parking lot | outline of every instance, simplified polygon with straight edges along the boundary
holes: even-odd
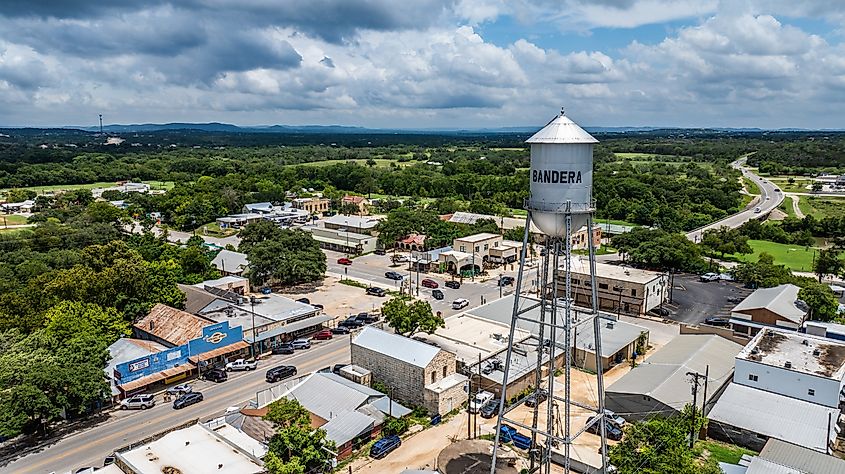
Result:
[[[673,303],[665,307],[670,310],[669,319],[686,324],[700,324],[705,318],[713,316],[726,317],[730,315],[730,309],[737,305],[728,301],[730,297],[744,298],[753,291],[745,288],[739,282],[721,281],[701,282],[698,275],[686,274],[676,274],[674,278]]]

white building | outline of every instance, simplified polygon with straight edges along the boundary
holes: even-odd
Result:
[[[845,344],[828,339],[801,333],[764,329],[736,356],[734,382],[743,385],[834,408],[838,407],[845,374]]]

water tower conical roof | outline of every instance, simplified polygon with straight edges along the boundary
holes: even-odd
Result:
[[[525,142],[531,144],[538,143],[563,144],[580,144],[599,143],[596,139],[574,122],[562,113],[551,121],[544,127],[527,140]]]

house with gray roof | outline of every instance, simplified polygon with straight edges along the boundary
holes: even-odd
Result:
[[[731,310],[730,324],[736,333],[754,337],[762,328],[771,327],[793,330],[801,328],[808,315],[808,308],[806,304],[798,299],[799,286],[791,284],[785,284],[770,288],[761,288],[756,290]]]
[[[457,373],[456,358],[454,354],[433,346],[401,335],[388,332],[368,326],[364,328],[351,343],[351,362],[372,372],[373,379],[386,385],[394,398],[419,406],[425,407],[431,414],[444,414],[460,406],[467,398],[467,394],[463,389],[468,377]]]
[[[224,249],[223,248],[215,257],[212,261],[211,264],[225,276],[229,275],[242,276],[249,266],[249,262],[246,254]]]
[[[699,335],[687,334],[678,336],[647,359],[608,387],[606,391],[606,407],[628,420],[635,421],[645,419],[655,415],[670,416],[682,411],[685,405],[692,402],[688,372],[695,372],[708,375],[708,389],[705,415],[715,401],[732,378],[735,357],[742,349],[741,345],[717,335]],[[700,393],[699,402],[706,394]]]

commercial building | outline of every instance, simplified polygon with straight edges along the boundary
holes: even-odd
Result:
[[[377,235],[377,227],[380,219],[369,216],[365,216],[335,215],[324,220],[324,225],[326,229],[341,230],[341,231],[374,236]]]
[[[489,250],[488,260],[492,263],[497,264],[503,264],[512,263],[518,260],[522,247],[522,242],[520,242],[509,240],[502,240],[499,246],[494,247]]]
[[[494,221],[501,231],[506,231],[525,227],[525,218],[495,216],[465,212],[457,212],[441,216],[441,219],[458,224],[476,225],[479,221],[488,220]],[[573,232],[572,243],[574,249],[586,249],[589,237],[585,225]],[[597,222],[593,229],[592,236],[594,244],[597,248],[601,246],[601,242],[604,225],[599,226]],[[529,228],[530,235],[533,242],[541,242],[545,237],[532,222]]]
[[[416,251],[420,252],[425,250],[425,244],[427,236],[415,233],[413,233],[401,239],[397,243],[397,245],[401,250]]]
[[[459,274],[467,276],[480,273],[483,265],[483,260],[481,256],[474,253],[468,253],[455,250],[450,248],[450,250],[443,250],[437,253],[438,265],[442,271],[448,272],[454,274]]]
[[[359,255],[372,252],[376,249],[377,243],[377,238],[372,235],[345,231],[326,227],[326,228],[307,226],[302,229],[311,233],[313,238],[317,241],[322,249],[336,251],[354,255]]]
[[[503,239],[502,235],[490,233],[480,233],[460,238],[455,238],[452,247],[459,252],[474,254],[483,262],[487,260],[490,254],[491,249],[500,246]]]
[[[736,333],[753,336],[763,328],[770,327],[797,330],[802,327],[808,315],[808,307],[798,299],[799,286],[791,284],[784,284],[771,288],[761,288],[756,290],[731,310],[731,326]]]
[[[320,197],[311,197],[309,198],[297,198],[292,201],[293,207],[307,212],[312,215],[322,214],[329,211],[331,202],[329,199]]]
[[[822,452],[828,452],[839,432],[839,400],[845,374],[845,345],[832,340],[785,330],[763,328],[736,357],[733,381],[726,389],[709,414],[708,435],[759,451],[770,437]]]
[[[649,331],[645,327],[618,320],[614,314],[600,313],[601,323],[600,331],[602,344],[601,361],[603,371],[629,360],[635,352],[641,354],[648,345]],[[573,308],[573,314],[575,319],[571,334],[571,343],[573,364],[587,370],[596,371],[594,340],[594,329],[593,318],[582,308]],[[510,326],[514,302],[514,295],[509,295],[478,307],[467,310],[466,314],[496,322],[506,326]],[[520,301],[526,311],[523,316],[528,319],[539,320],[541,308],[537,299],[521,296]],[[523,330],[534,336],[539,338],[539,324],[526,321],[519,321],[517,329]],[[559,344],[563,344],[564,338],[563,330],[555,332],[554,340]],[[558,314],[562,314],[564,308],[558,307]],[[546,307],[547,315],[552,308]]]
[[[210,264],[225,276],[231,275],[238,276],[242,276],[249,266],[249,262],[246,254],[223,249],[215,256]]]
[[[842,459],[800,446],[775,439],[769,439],[759,454],[749,459],[744,455],[739,464],[718,463],[725,474],[836,474],[845,472],[845,463]]]
[[[440,268],[440,271],[445,271],[445,264],[443,264],[441,269],[440,254],[444,252],[448,252],[452,251],[452,247],[448,246],[425,251],[411,251],[411,261],[420,267],[420,271],[429,272],[436,268]]]
[[[261,202],[259,203],[255,203],[245,204],[242,209],[242,213],[248,214],[252,213],[263,214],[263,215],[274,214],[279,208],[275,206],[269,202]]]
[[[0,204],[0,209],[7,213],[13,213],[17,212],[22,213],[31,213],[35,206],[35,200],[25,200],[25,201],[14,203],[6,203]]]
[[[115,460],[114,467],[108,466],[113,471],[128,474],[159,474],[164,473],[197,474],[219,473],[224,474],[256,474],[265,472],[261,458],[263,454],[252,454],[258,443],[232,434],[223,435],[210,427],[193,420],[187,423],[156,434],[142,441],[119,449],[114,454]]]
[[[651,271],[596,262],[596,273],[597,295],[600,310],[633,316],[641,316],[649,311],[659,307],[667,300],[669,287],[667,275]],[[590,308],[592,304],[590,288],[591,284],[589,262],[586,258],[573,257],[571,264],[572,276],[572,289],[576,305]],[[564,277],[562,271],[557,284],[562,295],[565,287]]]
[[[265,215],[261,213],[241,213],[217,218],[216,222],[221,229],[240,229],[251,223],[259,222],[265,219]]]
[[[467,398],[465,387],[467,377],[456,372],[456,359],[454,354],[427,344],[396,334],[389,333],[372,327],[365,327],[352,342],[351,349],[352,363],[371,371],[374,379],[388,386],[394,398],[425,408],[432,414],[444,414],[460,406]]]
[[[109,360],[104,370],[106,377],[110,383],[110,388],[112,399],[115,403],[120,398],[121,392],[118,387],[119,379],[114,378],[115,368],[119,365],[157,353],[165,351],[167,347],[156,342],[137,339],[126,337],[122,337],[109,346],[108,350],[109,354]]]
[[[732,380],[735,356],[742,350],[743,346],[716,335],[679,335],[606,389],[606,407],[628,420],[634,421],[656,416],[672,416],[682,411],[685,405],[692,403],[688,372],[696,372],[708,376],[707,394],[699,393],[699,401],[706,397],[705,416],[725,387]]]

